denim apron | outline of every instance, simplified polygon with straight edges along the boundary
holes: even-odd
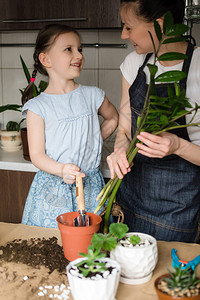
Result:
[[[117,195],[117,201],[121,206],[125,215],[125,222],[129,227],[129,231],[142,232],[152,235],[158,240],[190,242],[194,242],[198,233],[198,224],[200,212],[200,167],[189,162],[176,155],[170,155],[161,159],[155,158],[149,158],[138,153],[134,160],[134,164],[130,172],[124,177]],[[137,76],[129,90],[132,121],[132,136],[134,135],[136,127],[138,114],[140,114],[142,110],[147,89],[146,76],[143,70],[152,53],[146,55],[143,65],[139,68]],[[189,42],[186,55],[189,57],[184,61],[182,70],[188,75],[189,68],[194,48],[194,46]],[[167,88],[168,84],[158,84],[156,88],[158,96],[163,97],[167,96]],[[186,127],[181,129],[174,130],[171,132],[182,138],[189,140]],[[181,88],[186,89],[186,78],[180,82]],[[177,120],[181,124],[185,124],[185,118]]]

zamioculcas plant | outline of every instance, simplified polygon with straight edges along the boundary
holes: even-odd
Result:
[[[196,126],[200,125],[199,123],[192,123],[195,115],[200,106],[196,105],[193,109],[187,98],[185,90],[181,90],[178,82],[187,76],[183,71],[168,71],[156,76],[157,70],[156,61],[162,61],[183,60],[188,57],[182,53],[174,52],[169,52],[158,56],[161,45],[185,40],[185,38],[181,36],[188,31],[189,27],[184,24],[173,24],[173,18],[171,13],[167,12],[164,18],[163,30],[165,38],[164,40],[163,37],[160,26],[157,21],[154,21],[154,27],[159,43],[158,49],[156,49],[151,33],[149,32],[153,44],[155,56],[154,63],[147,65],[150,73],[150,83],[148,88],[142,113],[137,122],[137,128],[135,134],[127,152],[127,158],[130,166],[139,149],[136,146],[137,143],[142,143],[137,139],[137,135],[142,131],[145,131],[157,135],[164,132],[179,128],[191,126]],[[108,232],[108,227],[109,217],[113,202],[115,201],[115,197],[122,180],[115,175],[114,179],[110,179],[98,196],[97,201],[101,199],[98,206],[94,212],[95,213],[108,201],[104,222],[104,232]],[[168,97],[158,97],[156,94],[156,82],[170,83],[168,89]],[[185,125],[181,125],[177,123],[177,120],[182,117],[192,113],[193,111],[194,114],[189,123]]]

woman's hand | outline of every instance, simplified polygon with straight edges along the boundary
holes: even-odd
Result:
[[[168,155],[172,154],[176,154],[177,150],[179,150],[180,145],[180,141],[179,137],[173,134],[166,132],[164,132],[159,135],[154,135],[146,132],[142,132],[136,137],[144,144],[138,143],[136,145],[139,149],[138,153],[139,153],[148,157],[153,158],[162,158]]]
[[[110,171],[111,179],[113,179],[115,174],[116,173],[120,180],[121,179],[122,179],[124,175],[128,173],[131,169],[128,162],[126,155],[126,148],[122,148],[124,147],[117,149],[107,157],[107,161]]]
[[[85,176],[85,174],[81,172],[80,171],[80,167],[77,166],[73,164],[69,163],[66,164],[65,163],[62,169],[62,177],[64,182],[68,184],[73,184],[75,182],[76,178],[76,176],[86,177]]]

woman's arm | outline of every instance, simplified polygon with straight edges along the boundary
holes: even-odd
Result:
[[[101,125],[101,133],[103,140],[104,140],[110,136],[114,131],[116,128],[118,124],[118,113],[114,105],[105,97],[103,102],[98,111],[98,112],[104,119],[103,123]]]
[[[80,172],[80,168],[73,164],[64,164],[56,161],[52,159],[45,154],[45,125],[44,121],[41,117],[29,110],[28,109],[27,116],[27,123],[28,141],[30,157],[33,164],[38,168],[46,172],[63,178],[63,181],[69,184],[75,183],[75,176],[80,176],[84,177],[86,175]]]
[[[138,137],[139,140],[145,144],[142,144],[138,143],[137,146],[140,150],[139,149],[139,153],[149,157],[156,158],[161,158],[171,154],[175,154],[192,163],[196,165],[200,166],[200,146],[199,146],[181,138],[171,133],[166,132],[159,135],[158,136],[150,134],[151,133],[142,132]]]
[[[127,151],[130,144],[131,138],[131,114],[129,96],[129,89],[130,85],[129,84],[123,76],[122,77],[122,94],[120,108],[118,129],[113,153],[107,157],[107,162],[110,170],[111,176],[111,178],[115,178],[114,177],[115,172],[121,180],[123,178],[123,174],[127,174],[130,170],[129,164],[126,155],[126,151]]]

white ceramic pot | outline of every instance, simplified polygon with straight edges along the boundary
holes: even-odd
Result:
[[[119,282],[120,272],[120,266],[117,262],[112,260],[109,258],[103,258],[99,260],[103,262],[108,262],[114,269],[114,271],[106,278],[102,278],[95,280],[94,280],[90,278],[80,278],[75,275],[72,275],[70,272],[71,267],[76,265],[78,263],[83,260],[85,260],[85,258],[79,258],[69,263],[67,267],[67,274],[72,294],[74,300],[106,300],[114,300],[117,290]]]
[[[158,261],[158,257],[157,242],[155,238],[149,235],[142,233],[133,232],[125,234],[128,238],[132,235],[137,235],[143,240],[149,240],[151,244],[147,246],[141,247],[125,247],[120,244],[117,245],[115,249],[110,252],[110,258],[114,259],[120,264],[121,268],[120,282],[128,284],[141,284],[146,282],[150,280],[152,276],[152,273]]]
[[[22,142],[21,141],[21,136],[20,132],[16,131],[10,131],[2,130],[0,131],[1,141],[1,148],[6,151],[18,151],[21,147]]]

